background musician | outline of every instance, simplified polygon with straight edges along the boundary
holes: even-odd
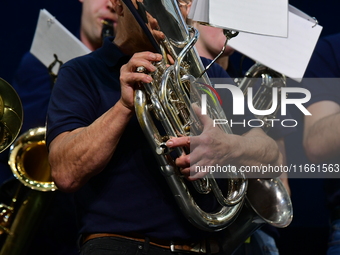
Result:
[[[303,84],[311,93],[311,100],[305,105],[312,115],[304,117],[303,143],[306,154],[311,162],[315,164],[324,164],[328,167],[328,164],[339,164],[340,160],[340,155],[339,150],[340,144],[339,139],[340,107],[340,89],[339,85],[340,69],[340,53],[339,49],[340,43],[340,34],[334,34],[320,39],[316,47],[306,72]],[[340,228],[340,181],[338,178],[324,179],[324,189],[326,197],[326,206],[329,211],[330,231],[327,255],[340,254],[339,230]]]
[[[275,239],[279,239],[279,233],[273,226],[265,225],[254,233],[235,253],[235,255],[250,254],[258,255],[262,254],[273,255],[279,254]],[[224,44],[226,39],[221,28],[206,26],[194,22],[194,26],[200,31],[200,36],[196,45],[197,50],[202,57],[212,60],[219,54]],[[275,126],[270,128],[268,135],[276,141],[283,156],[283,161],[286,165],[286,151],[284,139],[285,136],[295,131],[295,128],[285,128],[276,124]],[[234,53],[234,49],[227,45],[224,52],[216,62],[233,78],[242,79],[244,76],[238,73],[230,61],[230,56]],[[281,179],[289,193],[290,192],[287,175],[286,173],[281,175]],[[284,118],[278,112],[275,118],[280,119]],[[255,92],[259,87],[259,83],[255,83],[254,86]]]
[[[224,46],[226,39],[222,28],[203,25],[199,24],[198,22],[187,20],[189,23],[197,29],[200,35],[195,46],[200,56],[213,61],[220,53]],[[235,251],[235,255],[250,254],[260,255],[261,254],[279,254],[279,253],[275,240],[279,238],[279,233],[273,226],[265,225],[254,233],[244,244]],[[236,51],[231,47],[226,45],[224,52],[216,61],[232,78],[236,78],[239,80],[243,78],[246,71],[238,72],[229,57]],[[277,125],[269,129],[271,130],[267,133],[276,141],[283,156],[283,161],[286,165],[286,152],[284,138],[287,135],[295,131],[295,128],[285,128]],[[185,19],[189,13],[192,2],[191,0],[178,0],[182,13]],[[290,192],[287,175],[286,173],[281,176],[281,179],[289,193]],[[259,82],[254,84],[255,89],[258,89]],[[280,119],[281,117],[278,111],[276,118]],[[218,77],[210,77],[214,79]],[[209,62],[204,65],[209,65]]]
[[[42,221],[34,239],[26,254],[54,254],[58,255],[65,254],[69,255],[73,254],[77,254],[77,234],[75,213],[71,195],[56,190],[45,218],[40,221]],[[23,57],[11,83],[19,95],[23,105],[24,117],[21,133],[25,132],[31,128],[41,127],[45,126],[47,109],[53,85],[47,68],[34,56],[28,51]],[[85,46],[92,50],[99,48],[103,42],[102,34],[103,26],[102,20],[109,20],[113,22],[114,27],[116,27],[117,16],[112,9],[111,2],[107,0],[79,0],[82,4],[81,26],[75,34]],[[0,172],[5,176],[1,181],[4,182],[7,178],[11,179],[2,188],[2,201],[6,201],[13,196],[12,187],[16,187],[20,181],[15,180],[8,164],[8,152],[5,152],[0,155],[2,163]]]

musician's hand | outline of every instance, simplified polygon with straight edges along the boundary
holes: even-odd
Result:
[[[168,148],[177,147],[190,146],[190,155],[182,155],[176,159],[176,165],[182,168],[182,173],[187,176],[189,180],[194,180],[203,177],[210,168],[233,166],[245,173],[247,178],[270,178],[277,177],[282,173],[279,171],[264,171],[264,166],[273,168],[275,166],[282,167],[282,156],[275,141],[264,133],[262,129],[258,128],[251,129],[242,135],[229,134],[224,132],[218,125],[216,126],[213,125],[213,120],[206,115],[201,115],[199,107],[193,105],[193,109],[200,120],[204,127],[200,135],[196,136],[171,138],[167,143]],[[258,171],[247,171],[248,168],[261,169]]]
[[[134,108],[134,90],[143,83],[149,83],[152,81],[152,77],[146,73],[155,71],[156,67],[151,63],[161,61],[162,55],[150,52],[141,52],[133,55],[129,62],[121,67],[120,81],[121,85],[121,97],[120,102],[126,107],[131,110],[135,109]],[[145,72],[138,72],[136,71],[138,67],[145,67]]]
[[[190,180],[195,180],[203,177],[208,173],[205,171],[199,171],[205,166],[213,166],[226,164],[232,151],[232,147],[229,139],[233,140],[235,136],[233,135],[228,135],[218,127],[213,127],[213,123],[212,119],[205,115],[201,115],[199,107],[193,106],[194,111],[201,121],[204,126],[203,132],[197,136],[171,138],[167,143],[168,148],[179,147],[186,147],[190,148],[190,154],[186,155],[182,155],[176,159],[176,165],[181,168],[181,173]]]

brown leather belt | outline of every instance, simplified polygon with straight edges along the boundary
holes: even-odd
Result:
[[[218,253],[219,251],[219,247],[216,241],[212,240],[206,241],[206,240],[199,242],[187,244],[181,243],[171,242],[173,241],[150,240],[148,244],[153,245],[162,248],[171,250],[173,252],[193,252],[201,254],[203,254],[207,253],[207,242],[208,242],[210,249],[211,254]],[[83,243],[95,238],[108,237],[113,237],[130,240],[140,242],[146,242],[147,240],[143,238],[139,238],[110,233],[97,233],[93,234],[83,235]]]

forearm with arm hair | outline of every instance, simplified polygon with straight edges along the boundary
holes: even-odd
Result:
[[[269,164],[274,166],[283,164],[283,158],[281,153],[276,142],[262,131],[262,129],[254,128],[239,138],[243,142],[239,142],[240,146],[236,147],[238,151],[233,154],[235,155],[239,155],[234,158],[235,165],[240,166],[244,166],[265,165]]]
[[[181,168],[184,175],[188,176],[192,173],[191,179],[200,178],[204,176],[204,172],[198,172],[195,170],[197,166],[231,165],[239,168],[248,166],[275,165],[282,165],[282,155],[275,141],[264,133],[262,129],[257,128],[253,129],[242,136],[231,134],[227,134],[219,128],[212,128],[210,127],[203,131],[202,135],[189,137],[180,137],[172,138],[167,142],[167,146],[171,148],[176,147],[190,146],[190,154],[183,154],[178,158],[176,160],[176,165]],[[262,178],[268,178],[277,177],[282,173],[278,172],[279,173],[267,173],[260,177]],[[252,173],[248,173],[245,174],[249,177],[259,178],[258,172]]]
[[[66,132],[59,135],[51,142],[49,149],[49,159],[51,167],[53,179],[60,190],[67,192],[72,192],[78,189],[84,184],[93,176],[101,172],[111,158],[128,122],[132,116],[133,112],[124,106],[119,102],[110,109],[89,126],[77,129],[70,132]]]

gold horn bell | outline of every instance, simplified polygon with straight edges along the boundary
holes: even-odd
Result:
[[[8,162],[15,177],[26,186],[34,190],[41,191],[55,191],[57,188],[54,183],[51,176],[50,166],[48,160],[48,153],[45,141],[46,127],[36,127],[38,128],[33,128],[20,135],[10,148],[10,153]]]
[[[23,121],[23,110],[20,98],[12,86],[2,78],[0,78],[0,153],[10,147],[9,164],[14,175],[20,182],[34,190],[43,191],[53,191],[57,189],[51,177],[47,154],[47,149],[45,143],[45,135],[46,131],[45,127],[40,127],[31,129],[19,136]]]
[[[21,129],[23,121],[23,111],[21,101],[18,95],[11,85],[1,78],[0,79],[0,153],[7,149],[11,145],[18,135]]]

